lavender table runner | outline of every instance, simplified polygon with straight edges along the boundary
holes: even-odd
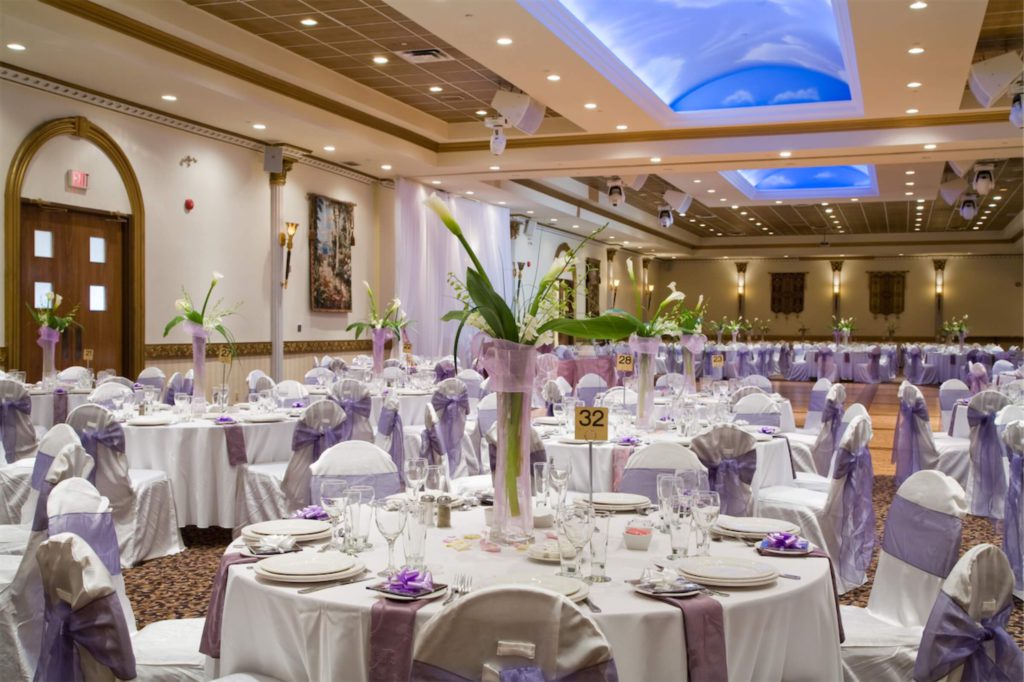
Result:
[[[706,595],[685,598],[659,597],[657,598],[678,608],[682,613],[687,657],[688,679],[692,682],[728,682],[728,677],[723,608],[720,602]]]
[[[814,548],[809,554],[795,555],[787,555],[788,558],[818,557],[828,559],[834,595],[840,644],[845,641],[845,634],[841,618],[839,594],[837,588],[834,566],[831,559],[828,554],[819,548]],[[761,547],[756,547],[756,551],[762,555],[775,557],[782,556],[777,554],[773,554],[767,555],[763,552]]]
[[[248,464],[244,432],[241,426],[236,424],[229,424],[223,426],[224,433],[228,452],[228,460],[231,465]]]
[[[626,463],[635,450],[632,446],[625,446],[617,445],[613,447],[612,456],[612,491],[618,491]]]
[[[220,659],[221,641],[221,630],[228,575],[231,566],[258,562],[258,558],[244,556],[238,553],[230,553],[222,556],[220,564],[214,578],[209,605],[199,648],[200,652],[214,658]]]
[[[53,392],[53,424],[65,423],[67,419],[68,409],[68,395],[66,389],[58,388]]]
[[[417,611],[428,603],[426,600],[407,602],[396,602],[385,599],[378,599],[371,609],[369,676],[370,682],[393,682],[409,679],[412,667],[415,619]]]

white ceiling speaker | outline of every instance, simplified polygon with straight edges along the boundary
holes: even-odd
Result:
[[[625,185],[636,191],[640,191],[645,184],[649,176],[645,174],[646,175],[626,176],[622,178]]]
[[[951,169],[960,177],[964,177],[973,166],[975,162],[974,160],[965,161],[961,160],[959,161],[949,161],[947,162]]]
[[[658,205],[658,216],[659,224],[662,228],[666,229],[670,228],[674,221],[672,207],[667,204],[663,203]]]
[[[972,187],[979,195],[984,196],[988,194],[994,187],[994,164],[975,165],[973,173]]]
[[[545,106],[524,93],[513,92],[506,90],[497,90],[490,105],[508,120],[508,124],[528,134],[533,134],[538,130],[544,118]]]
[[[623,183],[622,179],[617,177],[607,180],[608,195],[609,201],[613,207],[618,207],[624,202],[625,198]]]
[[[968,83],[971,92],[981,105],[987,108],[992,106],[1007,93],[1012,85],[1021,78],[1024,63],[1017,51],[1011,51],[999,56],[978,62],[971,66]]]
[[[495,155],[501,155],[506,148],[507,140],[503,129],[509,125],[508,120],[504,116],[486,118],[484,121],[485,126],[491,129],[490,148],[491,153]]]
[[[693,200],[693,197],[685,192],[676,190],[667,190],[663,196],[664,202],[668,204],[681,215],[685,215]]]
[[[971,194],[966,194],[961,200],[959,211],[963,219],[969,221],[973,219],[977,213],[978,205],[978,199],[977,195]]]
[[[951,206],[954,206],[962,193],[967,190],[968,186],[966,180],[959,178],[954,179],[943,183],[939,186],[939,192],[944,201]]]

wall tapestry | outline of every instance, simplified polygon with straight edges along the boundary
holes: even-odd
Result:
[[[875,315],[901,315],[904,311],[906,276],[906,271],[891,271],[887,272],[869,272],[869,311]]]
[[[601,282],[600,267],[600,259],[586,258],[586,311],[587,317],[594,317],[600,315],[600,286]]]
[[[802,313],[804,308],[805,272],[796,273],[771,273],[771,309],[773,313],[786,315]]]
[[[310,248],[310,310],[322,312],[350,312],[352,308],[351,265],[351,250],[355,243],[354,228],[354,204],[310,194],[309,244]]]

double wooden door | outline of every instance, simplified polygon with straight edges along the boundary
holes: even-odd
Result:
[[[99,211],[21,200],[21,269],[20,300],[34,307],[45,307],[45,294],[50,290],[64,298],[56,313],[66,314],[78,305],[75,319],[80,326],[72,325],[62,336],[56,351],[57,370],[73,365],[90,365],[97,370],[112,369],[122,376],[128,367],[127,356],[125,293],[123,283],[126,271],[124,243],[131,218]],[[18,322],[21,326],[20,363],[30,380],[38,380],[42,370],[41,352],[37,343],[38,327],[24,306]],[[88,363],[82,358],[86,349],[92,349],[94,359]]]

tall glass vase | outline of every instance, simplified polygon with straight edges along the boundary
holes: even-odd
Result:
[[[494,477],[494,507],[490,536],[491,541],[502,544],[515,544],[531,540],[533,534],[530,447],[531,442],[530,421],[530,399],[536,372],[536,352],[534,347],[499,339],[492,339],[484,342],[482,349],[482,362],[488,373],[490,387],[497,393],[497,447]]]
[[[846,331],[842,332],[842,344],[845,346],[849,345],[850,339],[850,333],[849,331]]]
[[[392,333],[390,329],[380,328],[374,328],[371,333],[372,337],[373,371],[373,376],[376,378],[380,376],[383,370],[386,343],[392,337]]]
[[[961,347],[965,344],[966,332],[962,331],[961,331],[957,333],[959,344]]]
[[[36,342],[42,348],[42,381],[51,381],[55,380],[57,372],[55,366],[55,347],[60,337],[60,331],[44,325],[39,327],[38,331],[39,337]]]
[[[654,424],[654,388],[655,360],[661,340],[656,337],[639,337],[633,334],[629,341],[630,348],[636,356],[636,389],[638,394],[636,426],[642,430],[653,430]]]
[[[684,378],[683,391],[684,394],[691,394],[697,392],[697,386],[695,370],[695,355],[704,350],[708,339],[703,334],[683,335],[681,341],[683,356],[683,374]]]
[[[209,331],[199,324],[187,320],[184,325],[192,338],[193,378],[192,403],[194,407],[198,405],[205,405],[206,401],[205,384],[206,349],[209,336]]]

